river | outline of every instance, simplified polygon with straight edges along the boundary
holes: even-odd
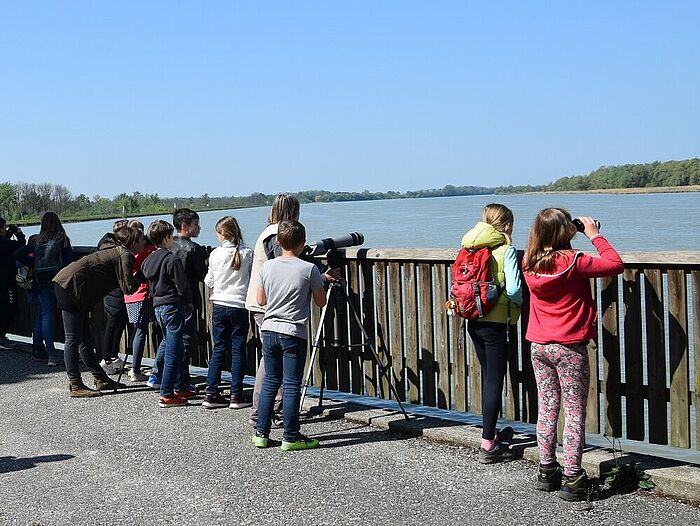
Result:
[[[699,236],[695,230],[700,227],[700,193],[632,194],[546,194],[497,195],[305,204],[301,206],[301,221],[305,224],[309,243],[319,239],[356,231],[364,233],[366,248],[443,248],[458,247],[463,234],[479,220],[483,205],[492,202],[499,202],[511,208],[516,216],[513,240],[516,247],[525,247],[530,226],[539,209],[555,206],[567,208],[573,215],[591,215],[602,222],[602,231],[619,251],[659,251],[700,250]],[[251,246],[265,226],[269,207],[200,212],[201,232],[198,243],[215,246],[217,242],[213,227],[219,218],[228,214],[234,215],[239,222],[246,242]],[[111,230],[112,219],[65,224],[73,245],[95,245],[104,233]],[[138,217],[146,226],[156,218],[172,221],[172,217],[160,215]],[[586,239],[581,234],[574,239],[575,248],[590,249]],[[26,234],[36,233],[39,227],[25,227]]]

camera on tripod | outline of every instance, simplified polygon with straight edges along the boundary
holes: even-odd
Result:
[[[301,256],[308,260],[327,254],[328,267],[332,269],[340,267],[340,257],[336,249],[362,245],[364,242],[364,237],[362,233],[358,232],[351,232],[351,233],[332,238],[327,238],[320,240],[313,244],[306,246]]]

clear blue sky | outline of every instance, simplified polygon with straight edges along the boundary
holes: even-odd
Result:
[[[315,189],[346,191],[399,191],[457,185],[539,184],[567,175],[583,174],[603,165],[687,158],[700,156],[700,1],[514,2],[423,1],[277,2],[74,1],[66,2],[1,2],[0,7],[0,181],[52,182],[66,185],[74,194],[113,196],[121,191],[178,195],[241,195]]]

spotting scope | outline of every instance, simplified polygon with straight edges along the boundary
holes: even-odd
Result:
[[[314,257],[324,254],[331,250],[361,245],[364,243],[364,237],[362,233],[358,232],[351,232],[351,233],[332,238],[325,238],[305,247],[304,254]]]

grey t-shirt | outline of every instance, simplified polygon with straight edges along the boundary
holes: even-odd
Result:
[[[306,339],[307,335],[306,325],[310,316],[310,306],[312,290],[323,288],[323,282],[319,269],[313,264],[302,260],[296,257],[282,256],[264,262],[259,275],[258,285],[264,289],[267,301],[267,305],[261,331],[271,331]]]

